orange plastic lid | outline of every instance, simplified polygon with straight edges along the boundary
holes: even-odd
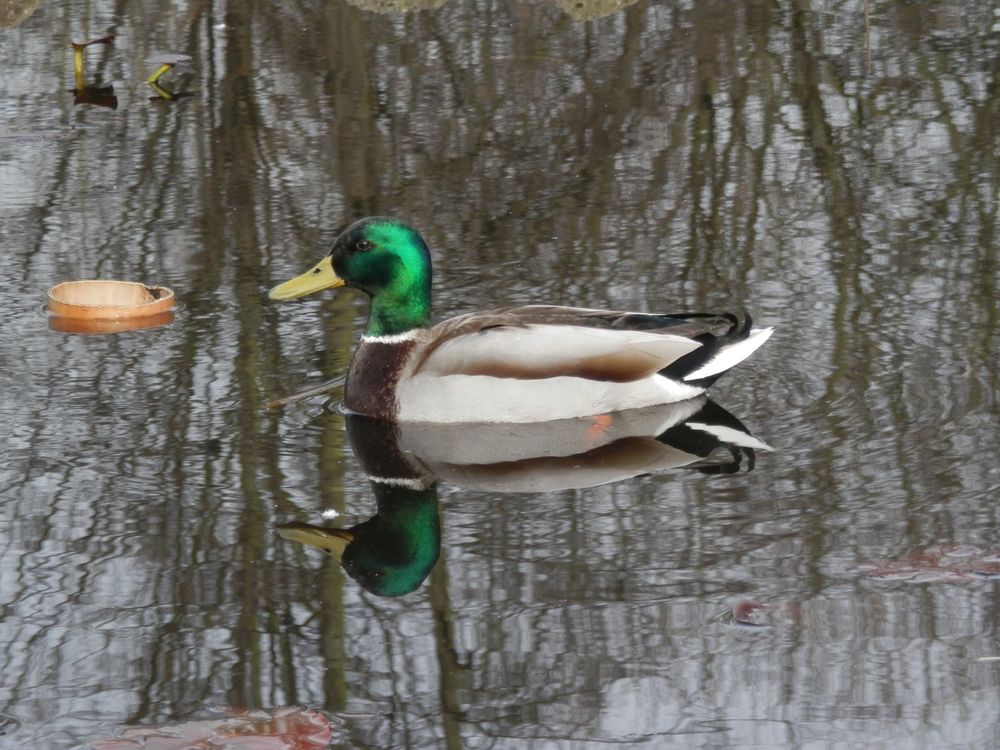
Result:
[[[63,282],[49,289],[47,308],[52,315],[49,326],[55,329],[70,332],[114,332],[165,324],[173,320],[174,294],[169,288],[133,282],[110,280],[83,280]]]

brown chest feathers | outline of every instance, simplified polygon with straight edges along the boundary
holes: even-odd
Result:
[[[394,420],[398,412],[396,387],[410,353],[415,345],[413,341],[384,343],[361,341],[353,356],[345,386],[345,407],[352,412],[382,420]]]

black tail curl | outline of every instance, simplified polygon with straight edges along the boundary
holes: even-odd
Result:
[[[686,376],[696,371],[714,358],[722,348],[746,339],[752,330],[753,320],[748,312],[742,310],[738,313],[720,313],[716,314],[696,313],[684,313],[670,316],[682,320],[703,319],[707,318],[730,322],[729,329],[719,333],[707,333],[693,338],[703,345],[698,349],[678,359],[658,373],[675,381],[686,382],[691,386],[707,388],[726,372],[725,371],[692,381],[684,381]]]

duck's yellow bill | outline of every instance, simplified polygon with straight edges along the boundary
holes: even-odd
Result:
[[[343,529],[326,528],[304,524],[291,524],[278,528],[279,535],[285,539],[323,550],[339,561],[342,557],[346,548],[354,539],[354,533]]]
[[[268,295],[271,300],[290,300],[302,297],[324,289],[341,287],[346,283],[333,270],[331,256],[326,256],[311,269],[296,277],[276,286],[269,291]]]

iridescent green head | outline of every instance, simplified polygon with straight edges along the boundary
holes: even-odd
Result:
[[[366,335],[373,336],[397,334],[428,325],[430,321],[431,289],[431,260],[426,244],[416,230],[395,219],[380,217],[370,217],[354,223],[337,238],[327,256],[305,273],[273,288],[268,295],[273,300],[295,299],[323,289],[347,286],[358,288],[371,297],[372,305]]]

